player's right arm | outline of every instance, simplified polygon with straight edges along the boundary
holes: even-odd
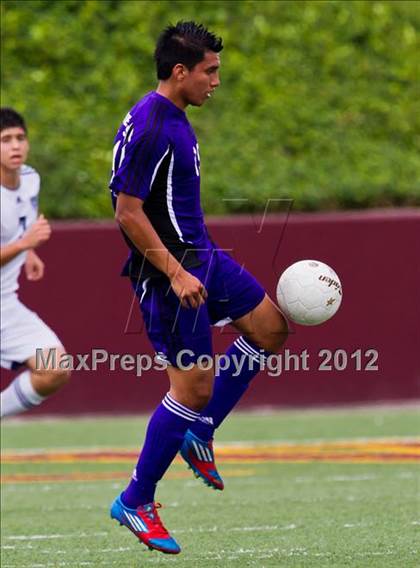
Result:
[[[203,303],[207,297],[207,293],[203,284],[197,278],[187,271],[181,265],[165,246],[143,210],[143,200],[124,193],[119,193],[117,200],[115,218],[123,230],[136,247],[155,267],[169,278],[172,288],[184,307],[191,307],[196,308]]]
[[[127,115],[117,135],[113,156],[113,173],[110,186],[116,196],[115,217],[120,226],[134,245],[155,267],[169,278],[172,288],[184,307],[196,308],[206,300],[207,293],[202,283],[194,276],[184,269],[163,243],[143,210],[143,204],[149,193],[159,165],[169,150],[170,140],[165,132],[164,115],[158,108],[154,108],[148,120],[135,125],[131,112]]]
[[[51,232],[51,228],[49,223],[42,214],[38,218],[21,237],[21,238],[0,248],[0,266],[3,266],[12,260],[21,253],[28,250],[36,248],[50,238]]]

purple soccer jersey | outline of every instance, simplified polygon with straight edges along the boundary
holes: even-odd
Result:
[[[202,253],[194,253],[194,249],[210,249],[212,245],[208,237],[200,200],[200,161],[198,144],[193,130],[184,112],[166,98],[153,91],[139,101],[128,113],[119,129],[115,139],[113,158],[113,172],[110,184],[114,207],[118,193],[122,192],[144,200],[143,209],[166,247],[186,267],[198,266],[205,258]],[[134,276],[148,276],[158,272],[150,263],[144,261],[143,257],[125,235],[132,252],[123,274]]]
[[[200,164],[197,140],[184,112],[163,96],[153,91],[139,101],[127,115],[115,138],[113,175],[110,184],[114,207],[120,191],[143,200],[143,209],[165,246],[187,270],[201,281],[207,290],[208,298],[205,304],[196,310],[181,307],[179,299],[171,288],[168,278],[148,261],[142,255],[124,232],[124,237],[132,252],[121,274],[130,277],[137,295],[149,337],[157,352],[174,366],[178,366],[177,354],[184,349],[192,350],[191,360],[195,362],[201,354],[212,354],[212,341],[211,326],[222,321],[234,321],[254,309],[264,299],[265,291],[254,277],[227,254],[217,248],[208,235],[200,202]]]

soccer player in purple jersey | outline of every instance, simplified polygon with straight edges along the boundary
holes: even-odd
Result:
[[[168,26],[159,37],[155,52],[158,81],[157,89],[143,97],[128,113],[118,131],[115,141],[112,179],[110,185],[115,215],[131,253],[122,273],[130,278],[137,296],[150,339],[159,357],[167,363],[170,389],[150,419],[142,451],[128,487],[112,504],[111,516],[127,527],[150,548],[173,554],[180,553],[180,547],[164,527],[157,512],[158,504],[154,502],[156,486],[179,451],[193,472],[214,489],[223,489],[223,482],[216,469],[212,444],[214,432],[240,399],[266,358],[282,346],[287,336],[287,322],[255,278],[212,242],[206,228],[200,203],[200,159],[198,141],[184,111],[188,105],[201,106],[220,84],[219,73],[222,40],[202,26],[192,22],[180,22],[175,26]],[[228,365],[215,377],[211,366],[199,365],[204,356],[212,357],[211,325],[230,322],[240,334],[226,352],[228,361],[242,361],[240,373],[235,365]]]

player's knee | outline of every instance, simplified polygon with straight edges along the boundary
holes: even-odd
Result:
[[[273,353],[279,351],[287,340],[289,334],[287,321],[281,313],[277,313],[277,317],[265,328],[258,333],[256,335],[253,339],[258,346],[265,350]]]
[[[49,390],[51,394],[57,391],[69,381],[70,377],[70,371],[66,369],[49,369],[51,370],[45,371],[44,375],[41,379]]]
[[[213,390],[213,373],[211,369],[203,370],[196,368],[194,371],[194,378],[190,376],[188,382],[184,380],[172,385],[171,390],[177,401],[197,412],[200,412],[207,405],[211,398]]]
[[[189,390],[191,391],[178,394],[174,390],[173,393],[176,398],[176,400],[188,408],[196,412],[202,411],[207,405],[211,398],[211,393],[202,391],[194,390]]]
[[[60,388],[68,382],[71,374],[69,370],[65,369],[59,369],[52,371],[52,373],[51,382],[58,388]]]
[[[281,313],[279,320],[275,326],[273,331],[270,336],[272,345],[269,351],[276,352],[280,350],[287,340],[289,334],[288,325],[287,321]]]
[[[183,393],[186,400],[186,405],[195,411],[198,412],[205,408],[210,400],[212,395],[212,383],[203,380],[198,382],[190,387],[188,393]]]
[[[211,398],[212,394],[212,390],[211,388],[207,388],[201,387],[203,388],[198,389],[193,393],[194,403],[196,410],[201,410],[205,408],[209,402]]]

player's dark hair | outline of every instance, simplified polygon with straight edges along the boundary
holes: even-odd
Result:
[[[0,131],[1,131],[7,128],[20,127],[26,132],[27,132],[26,124],[24,118],[17,112],[13,109],[8,107],[0,107]]]
[[[222,39],[206,29],[202,24],[198,24],[192,21],[185,22],[180,21],[175,25],[170,25],[165,28],[158,39],[154,55],[157,71],[157,76],[159,80],[167,80],[171,75],[173,68],[176,64],[183,64],[190,70],[198,63],[204,59],[206,51],[220,52],[223,48]]]

